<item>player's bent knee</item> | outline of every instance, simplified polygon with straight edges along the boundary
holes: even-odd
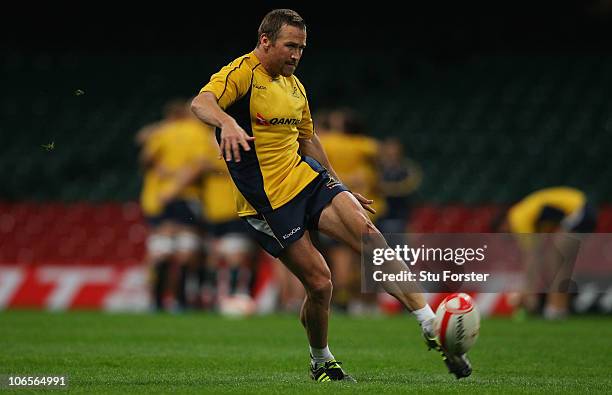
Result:
[[[333,289],[331,278],[320,276],[321,277],[312,278],[307,281],[304,285],[307,293],[310,298],[321,299],[319,298],[326,299],[331,296]]]

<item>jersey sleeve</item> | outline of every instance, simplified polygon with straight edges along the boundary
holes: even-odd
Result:
[[[297,125],[299,133],[298,138],[303,139],[309,139],[313,136],[314,132],[314,126],[309,106],[304,87],[299,80],[295,78],[297,84],[300,90],[304,96],[305,104],[302,113],[301,122]]]
[[[252,71],[245,62],[245,58],[240,58],[222,68],[219,72],[212,75],[210,80],[199,92],[210,92],[214,94],[220,107],[225,110],[248,92],[251,83],[252,75]]]

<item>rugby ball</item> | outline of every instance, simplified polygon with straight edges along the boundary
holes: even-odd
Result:
[[[436,317],[434,323],[434,330],[439,339],[442,346],[448,353],[455,355],[460,355],[465,353],[473,347],[479,335],[480,323],[480,315],[476,305],[472,298],[467,293],[453,293],[445,298],[440,304],[436,311]]]

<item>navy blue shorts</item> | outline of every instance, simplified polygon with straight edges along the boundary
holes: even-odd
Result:
[[[270,254],[275,257],[279,257],[287,246],[301,238],[306,230],[316,230],[321,212],[332,200],[338,193],[349,190],[344,185],[330,176],[326,169],[313,159],[309,157],[302,157],[319,175],[288,203],[268,213],[242,217],[243,221],[248,225],[249,232],[258,243]]]
[[[202,214],[201,205],[199,201],[193,200],[174,200],[167,204],[160,215],[153,217],[147,217],[146,219],[149,224],[156,227],[164,222],[171,222],[177,224],[192,226],[201,226]]]

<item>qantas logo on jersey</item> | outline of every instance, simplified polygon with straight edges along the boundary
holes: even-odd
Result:
[[[300,123],[302,119],[288,118],[273,118],[268,122],[272,125],[284,125],[282,124],[289,125],[296,125]]]
[[[259,125],[266,126],[270,126],[270,123],[259,113],[257,113],[256,116],[256,124]]]
[[[260,113],[256,113],[256,124],[264,126],[277,125],[296,125],[300,123],[302,119],[288,118],[273,118],[269,120],[265,119]]]

